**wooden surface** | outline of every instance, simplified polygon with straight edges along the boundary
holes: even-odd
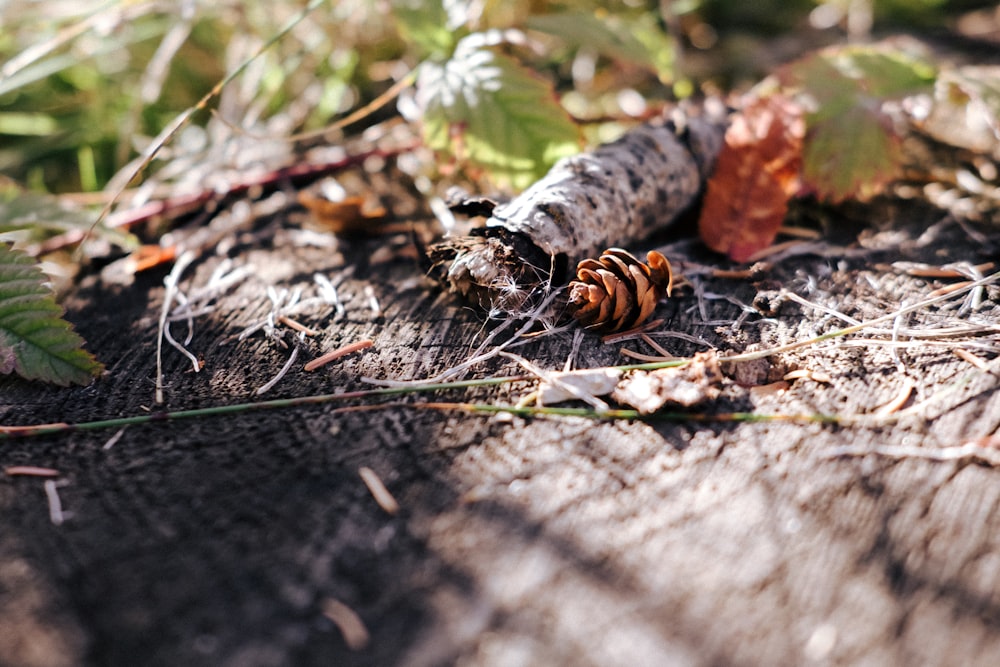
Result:
[[[335,404],[130,427],[111,443],[115,429],[0,443],[0,464],[55,467],[66,520],[55,526],[41,478],[0,476],[0,664],[25,667],[72,665],[741,665],[996,665],[1000,659],[1000,476],[982,462],[826,456],[832,446],[952,446],[996,432],[1000,419],[998,378],[937,347],[902,350],[898,362],[885,347],[826,344],[783,355],[781,365],[825,372],[830,382],[801,379],[780,395],[729,383],[714,411],[873,413],[912,382],[916,401],[968,374],[970,382],[912,419],[876,427],[799,424],[607,423],[575,418],[509,418],[391,408],[351,412]],[[295,246],[297,232],[278,218],[228,251],[236,263],[253,263],[255,276],[220,299],[214,313],[197,319],[190,349],[206,361],[199,374],[174,350],[165,351],[168,409],[246,402],[283,364],[289,353],[259,333],[240,343],[232,337],[267,311],[264,286],[311,288],[314,271],[341,277],[346,316],[338,321],[319,308],[298,318],[322,332],[300,358],[369,337],[375,346],[310,374],[295,368],[265,399],[364,388],[358,377],[425,378],[465,360],[485,334],[480,317],[424,281],[409,261],[369,265],[384,239],[344,244],[338,250]],[[732,352],[754,343],[778,344],[841,326],[824,314],[786,302],[768,322],[756,314],[734,327],[740,303],[772,299],[784,288],[860,319],[881,315],[942,285],[877,266],[894,260],[978,261],[996,249],[945,223],[929,244],[919,237],[927,225],[871,220],[885,230],[863,232],[885,249],[859,256],[806,257],[784,261],[758,281],[705,280],[704,314],[690,289],[659,308],[667,329],[691,333]],[[67,300],[71,318],[109,372],[89,388],[60,389],[5,379],[0,386],[3,424],[75,421],[139,414],[153,405],[156,324],[163,296],[162,271],[120,288],[90,278]],[[546,368],[561,368],[571,348],[572,332],[539,339],[514,351]],[[371,636],[366,648],[352,649],[326,614],[333,598],[357,613]],[[515,403],[530,387],[513,385],[403,399]],[[581,368],[623,362],[618,347],[587,336],[575,360]],[[394,517],[381,510],[357,472],[365,465],[375,472],[402,506]],[[208,255],[182,276],[182,288],[204,283],[221,258]],[[516,371],[510,361],[498,358],[476,369],[474,377]],[[660,338],[677,355],[701,349],[680,340]],[[991,301],[973,316],[997,322]],[[365,287],[380,301],[381,314],[373,313]],[[698,261],[717,261],[693,249]]]

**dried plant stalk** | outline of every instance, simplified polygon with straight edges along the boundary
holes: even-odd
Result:
[[[641,125],[614,142],[558,162],[547,175],[510,202],[494,207],[484,229],[471,236],[447,239],[431,247],[428,254],[434,272],[451,289],[484,306],[510,312],[519,312],[534,288],[550,281],[564,282],[567,268],[612,246],[626,246],[639,241],[670,224],[696,201],[711,171],[725,132],[725,112],[717,103],[686,115],[676,111],[670,118]]]

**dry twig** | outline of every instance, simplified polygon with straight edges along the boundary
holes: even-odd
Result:
[[[364,649],[370,643],[370,635],[361,618],[347,605],[333,598],[326,598],[322,604],[323,614],[338,627],[349,649],[356,651]]]
[[[342,357],[355,352],[372,347],[374,343],[371,339],[367,339],[346,345],[324,354],[308,362],[304,367],[304,371],[311,371]]]
[[[9,476],[23,476],[46,477],[57,477],[60,473],[57,469],[35,466],[10,466],[4,469],[4,473]]]
[[[394,515],[399,512],[400,506],[375,472],[370,467],[362,466],[358,472],[364,483],[380,508],[390,515]]]

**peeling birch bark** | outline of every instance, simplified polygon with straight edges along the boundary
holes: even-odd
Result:
[[[548,174],[511,201],[494,207],[485,227],[466,237],[447,238],[428,249],[433,273],[452,290],[490,310],[518,312],[538,287],[565,281],[569,267],[612,246],[630,246],[671,224],[698,199],[724,140],[726,112],[718,102],[689,115],[677,111],[670,117],[632,129],[616,141],[559,161]]]

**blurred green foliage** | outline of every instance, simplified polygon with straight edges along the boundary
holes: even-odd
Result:
[[[502,48],[555,84],[573,114],[598,116],[621,111],[623,89],[653,98],[687,94],[707,80],[722,88],[754,81],[778,61],[790,59],[785,41],[803,35],[803,48],[844,39],[852,13],[869,6],[875,27],[940,27],[958,12],[989,4],[974,0],[871,0],[762,0],[748,4],[721,0],[516,1],[396,0],[392,4],[375,0],[331,0],[310,15],[238,78],[215,104],[229,121],[273,136],[320,127],[381,93],[424,58],[442,62],[451,55],[460,38],[477,31],[516,29],[531,37],[520,45],[508,40]],[[300,1],[177,0],[33,0],[0,4],[0,173],[34,190],[57,192],[100,189],[151,138],[277,31],[304,3]],[[194,120],[205,124],[207,113]]]

